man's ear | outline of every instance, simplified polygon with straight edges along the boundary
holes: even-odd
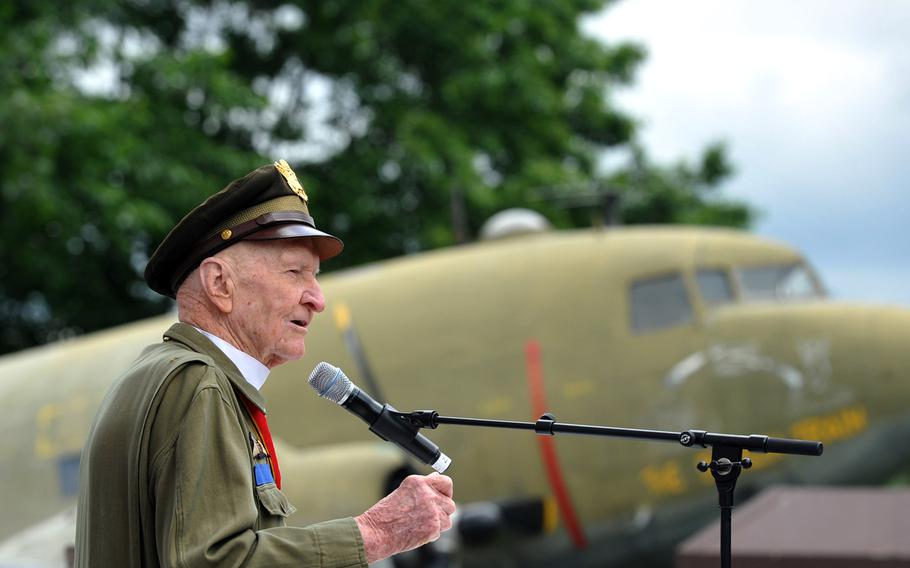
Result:
[[[203,290],[206,296],[223,314],[230,314],[233,308],[235,284],[231,267],[224,259],[216,257],[210,257],[203,260],[198,269]]]

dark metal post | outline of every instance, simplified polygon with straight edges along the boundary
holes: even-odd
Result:
[[[742,469],[748,469],[752,464],[749,458],[742,459],[742,448],[719,444],[712,447],[712,459],[710,463],[700,462],[697,467],[702,472],[710,470],[717,488],[721,515],[720,524],[720,546],[721,568],[731,568],[732,558],[732,511],[734,504],[734,492],[737,479]]]

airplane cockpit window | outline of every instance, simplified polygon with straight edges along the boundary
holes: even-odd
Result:
[[[744,300],[775,300],[802,299],[818,297],[822,295],[816,286],[806,267],[800,264],[790,264],[786,265],[769,265],[756,267],[740,268],[738,272]]]
[[[691,321],[693,316],[693,310],[681,275],[673,275],[639,281],[633,284],[631,290],[631,324],[633,332],[638,333],[654,331],[667,327],[685,324]]]
[[[705,304],[712,306],[723,304],[733,301],[733,294],[727,274],[725,270],[713,269],[699,269],[696,274],[696,279],[699,291]]]

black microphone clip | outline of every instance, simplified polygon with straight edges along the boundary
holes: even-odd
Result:
[[[435,429],[439,426],[436,420],[439,415],[435,410],[420,410],[404,413],[398,411],[389,405],[385,405],[389,410],[389,414],[393,417],[401,421],[414,429],[415,434],[420,428]]]

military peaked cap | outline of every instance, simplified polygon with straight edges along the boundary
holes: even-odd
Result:
[[[310,239],[321,261],[336,256],[342,251],[343,243],[336,237],[316,229],[315,223],[308,210],[308,197],[293,171],[285,161],[281,161],[263,166],[236,180],[192,210],[169,232],[150,259],[145,270],[145,279],[150,288],[159,293],[173,298],[184,279],[206,258],[242,240],[264,240],[305,237]]]

